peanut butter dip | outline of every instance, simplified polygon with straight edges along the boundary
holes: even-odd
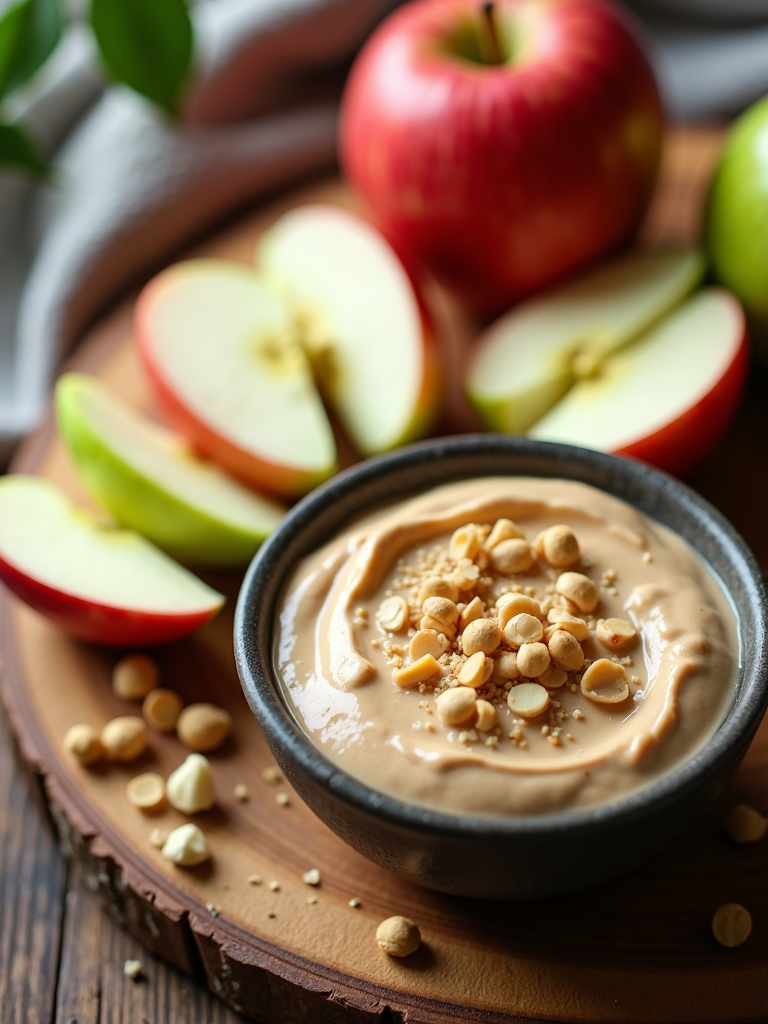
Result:
[[[509,477],[458,482],[392,505],[361,519],[299,565],[286,588],[279,612],[274,655],[279,678],[299,723],[330,760],[372,787],[412,803],[450,813],[485,815],[532,815],[607,803],[653,781],[694,754],[713,735],[731,703],[737,676],[738,644],[735,616],[713,574],[681,538],[612,496],[586,485],[566,480]]]

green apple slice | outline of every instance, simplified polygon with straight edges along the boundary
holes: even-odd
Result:
[[[267,280],[287,297],[296,315],[304,348],[314,365],[319,385],[357,449],[366,455],[382,452],[417,436],[435,403],[436,361],[430,327],[410,280],[398,257],[377,230],[358,216],[338,207],[308,204],[285,215],[262,237],[257,250],[257,265]]]
[[[333,472],[336,465],[336,448],[332,430],[314,383],[312,368],[296,339],[293,320],[284,300],[259,281],[252,269],[231,261],[207,259],[182,262],[161,273],[144,289],[137,303],[134,322],[140,350],[157,397],[169,424],[189,439],[196,449],[252,483],[273,493],[301,494]]]
[[[576,380],[597,373],[604,358],[644,332],[693,290],[703,277],[704,259],[696,249],[633,253],[597,268],[518,305],[492,325],[480,338],[466,383],[467,395],[489,428],[510,433],[524,433],[563,397]]]
[[[245,564],[282,517],[285,509],[245,488],[216,467],[198,458],[180,438],[140,416],[95,378],[69,372],[60,378],[56,390],[56,409],[59,428],[90,494],[120,523],[139,532],[170,553],[186,561],[223,566]]]

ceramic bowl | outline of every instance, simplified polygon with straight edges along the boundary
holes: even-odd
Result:
[[[743,541],[719,513],[685,485],[643,464],[582,449],[490,434],[433,440],[366,462],[339,475],[298,503],[257,555],[246,575],[235,614],[235,651],[238,670],[248,702],[282,771],[310,808],[343,839],[368,858],[413,881],[444,892],[474,897],[516,899],[550,895],[582,886],[595,872],[563,871],[563,863],[599,865],[602,878],[643,861],[686,828],[718,794],[746,752],[768,702],[767,599],[762,573]],[[329,761],[300,727],[281,694],[273,664],[273,630],[280,594],[295,564],[362,513],[387,502],[454,480],[489,475],[523,475],[577,479],[607,491],[682,535],[720,577],[738,614],[741,654],[738,684],[731,708],[712,740],[697,755],[639,791],[606,805],[537,817],[472,817],[440,813],[403,802],[359,782]]]

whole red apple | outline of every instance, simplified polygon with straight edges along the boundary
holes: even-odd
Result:
[[[468,0],[417,0],[392,14],[371,37],[354,64],[344,94],[340,134],[341,161],[346,174],[368,201],[383,230],[400,249],[410,254],[475,306],[494,310],[630,240],[643,217],[657,174],[662,140],[662,110],[653,72],[626,16],[604,0],[499,0],[495,5]]]

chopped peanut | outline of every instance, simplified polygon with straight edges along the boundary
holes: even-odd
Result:
[[[472,589],[476,586],[480,576],[480,569],[474,562],[469,559],[461,559],[454,570],[451,575],[451,579],[460,591],[467,591]]]
[[[96,729],[87,724],[75,724],[66,733],[63,740],[63,746],[81,765],[86,766],[92,765],[104,757],[106,752],[103,744]]]
[[[741,945],[747,940],[752,930],[752,919],[749,911],[740,904],[732,903],[727,903],[720,906],[715,913],[712,920],[712,929],[714,936],[718,943],[726,947],[731,948]]]
[[[583,613],[590,613],[597,605],[599,597],[597,588],[593,581],[583,574],[575,572],[565,572],[560,575],[555,584],[556,592],[570,601]]]
[[[498,717],[496,709],[490,702],[483,699],[478,699],[475,704],[476,713],[477,717],[475,725],[479,731],[486,732],[495,727],[498,721]]]
[[[511,645],[516,646],[538,642],[542,639],[544,632],[541,621],[533,615],[526,612],[521,612],[509,619],[504,628],[504,637]]]
[[[434,630],[430,629],[421,629],[414,634],[409,643],[409,653],[413,662],[416,662],[429,653],[434,659],[440,658],[444,650],[443,645],[440,641],[438,633]]]
[[[554,607],[549,610],[547,614],[548,621],[558,629],[568,632],[577,640],[581,642],[587,639],[590,632],[588,624],[584,619],[571,615],[568,611],[560,607]]]
[[[596,639],[605,647],[609,649],[619,649],[628,646],[635,640],[637,633],[632,623],[626,620],[617,618],[599,619],[595,630]]]
[[[158,688],[149,693],[142,704],[142,714],[148,725],[155,730],[162,733],[170,733],[176,728],[177,722],[184,705],[180,696],[169,689]]]
[[[448,580],[440,576],[432,576],[424,580],[420,588],[418,596],[418,603],[422,608],[425,601],[430,597],[442,597],[454,602],[458,600],[459,592],[455,584]]]
[[[490,554],[492,564],[497,571],[505,575],[510,575],[527,572],[532,566],[534,561],[534,553],[528,541],[522,538],[515,538],[501,541],[492,548]]]
[[[215,705],[203,702],[189,705],[182,710],[177,721],[177,736],[191,750],[201,752],[210,752],[219,747],[230,733],[232,725],[232,717],[226,710]]]
[[[607,659],[599,659],[591,664],[584,673],[581,682],[581,690],[584,696],[597,703],[618,703],[624,701],[629,695],[629,689],[626,673],[623,666]]]
[[[386,631],[396,633],[400,632],[408,624],[408,604],[402,596],[394,596],[385,599],[381,604],[376,614],[377,623]]]
[[[143,654],[131,654],[121,659],[114,667],[112,675],[112,688],[115,695],[122,700],[135,701],[143,700],[149,692],[158,686],[159,678],[159,667],[153,659]]]
[[[389,955],[399,957],[409,956],[419,948],[421,941],[420,933],[416,924],[410,919],[402,916],[396,915],[381,922],[376,931],[376,941],[380,948]]]
[[[510,620],[518,614],[525,613],[536,618],[541,618],[543,613],[539,602],[532,598],[525,595],[512,593],[503,595],[496,603],[498,625],[503,629]]]
[[[509,539],[523,538],[524,534],[517,525],[512,520],[505,518],[500,518],[494,524],[484,544],[485,550],[489,552],[500,542]]]
[[[549,690],[559,689],[567,680],[567,672],[551,664],[540,676],[535,678],[539,683]]]
[[[475,714],[476,693],[471,687],[457,686],[444,691],[436,699],[436,707],[441,720],[447,725],[458,725],[468,721]]]
[[[478,526],[474,524],[467,524],[454,531],[449,542],[449,556],[457,561],[463,559],[474,559],[482,544],[482,534]]]
[[[500,678],[505,679],[515,679],[519,677],[519,671],[517,667],[517,652],[504,652],[497,654],[493,660],[494,664],[494,674]]]
[[[502,632],[496,623],[489,619],[481,618],[469,623],[462,634],[462,644],[464,653],[470,656],[481,650],[486,656],[491,654],[498,648],[502,638]]]
[[[127,762],[133,761],[143,754],[147,746],[146,727],[144,720],[137,716],[120,716],[108,722],[104,727],[101,733],[101,742],[108,758],[114,761]]]
[[[456,626],[442,621],[429,615],[424,615],[421,619],[419,625],[420,630],[432,630],[440,634],[444,634],[448,640],[452,642],[455,638],[456,634]]]
[[[757,842],[763,838],[768,830],[768,819],[755,809],[745,804],[736,804],[729,812],[724,822],[724,828],[729,835],[736,843],[743,844]]]
[[[427,653],[415,662],[393,671],[393,679],[396,685],[404,689],[412,688],[440,673],[441,668],[438,662],[431,654]]]
[[[483,617],[485,609],[482,600],[478,597],[474,597],[465,607],[462,611],[460,617],[460,625],[463,630],[468,624],[479,618]]]
[[[458,673],[458,681],[461,685],[476,688],[482,685],[485,679],[486,656],[482,651],[478,651],[470,656]]]
[[[555,630],[550,637],[548,647],[551,658],[557,668],[570,672],[580,671],[584,664],[584,655],[580,644],[570,633],[564,630]]]
[[[542,643],[526,643],[521,646],[517,653],[517,667],[520,674],[527,678],[535,678],[543,674],[550,665],[550,656],[547,647]]]
[[[166,786],[166,793],[169,803],[175,808],[186,814],[192,814],[212,808],[216,801],[211,765],[201,753],[191,753],[185,760],[168,778]]]
[[[522,718],[533,718],[544,712],[549,704],[549,693],[544,687],[536,683],[524,683],[513,686],[508,695],[508,704],[511,711]]]
[[[422,606],[422,610],[425,616],[433,618],[450,626],[454,626],[457,622],[460,614],[455,602],[447,598],[435,597],[428,597]]]
[[[126,795],[130,803],[141,810],[147,812],[156,811],[165,805],[165,782],[162,776],[155,772],[145,772],[135,777],[128,782],[126,788]]]
[[[199,826],[193,823],[185,823],[170,832],[162,849],[163,856],[180,866],[194,866],[210,859],[210,854],[205,836]]]
[[[568,568],[578,563],[581,557],[580,547],[576,536],[568,526],[559,524],[542,531],[535,540],[535,547],[538,554],[545,558],[548,563],[556,568]]]

